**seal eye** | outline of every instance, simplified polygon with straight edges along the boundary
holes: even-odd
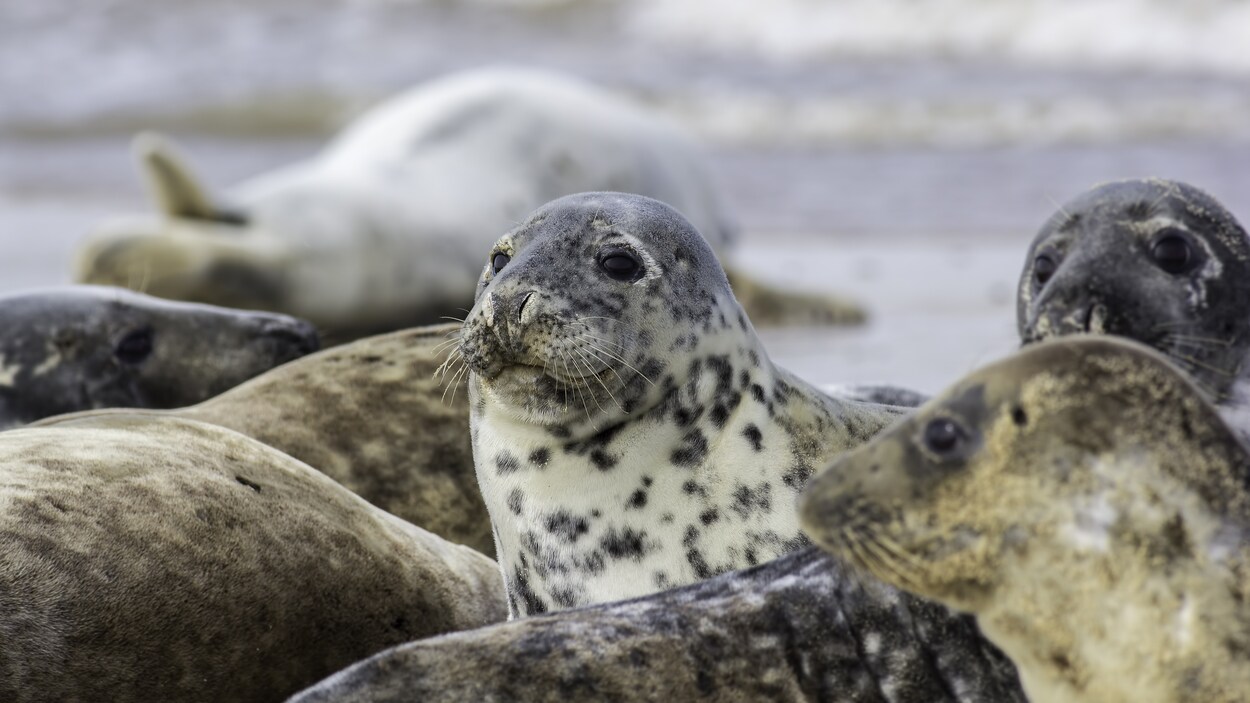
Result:
[[[925,427],[923,440],[926,448],[935,454],[942,456],[950,453],[959,447],[966,438],[966,434],[960,426],[951,420],[940,418],[932,421]]]
[[[1043,285],[1052,278],[1057,268],[1057,264],[1051,256],[1046,254],[1042,254],[1035,259],[1033,269],[1035,279],[1039,285]]]
[[[639,262],[631,256],[623,253],[614,253],[602,258],[599,263],[604,272],[614,279],[624,281],[634,279],[640,268]]]
[[[493,273],[497,273],[505,267],[510,261],[510,256],[503,253],[496,253],[492,258],[492,265]]]
[[[1155,242],[1152,249],[1152,255],[1156,263],[1163,271],[1174,275],[1183,273],[1192,268],[1195,258],[1191,245],[1185,237],[1173,230],[1164,232]]]
[[[153,351],[153,334],[151,329],[143,328],[129,333],[116,345],[114,352],[115,357],[124,364],[136,365],[147,359]]]

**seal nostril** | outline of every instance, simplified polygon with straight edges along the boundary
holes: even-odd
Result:
[[[267,325],[264,331],[265,335],[302,356],[320,350],[320,339],[315,327],[307,322],[300,320],[295,322],[284,321]]]
[[[518,307],[517,316],[517,321],[520,322],[522,321],[525,308],[535,294],[533,290],[524,295]]]

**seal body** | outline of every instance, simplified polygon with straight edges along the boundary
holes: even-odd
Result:
[[[0,634],[0,698],[7,701],[82,700],[274,701],[290,694],[360,658],[401,642],[491,623],[506,615],[497,570],[490,560],[465,547],[453,545],[378,510],[304,464],[230,430],[181,418],[117,415],[66,422],[57,427],[25,428],[0,434]]]
[[[872,579],[861,580],[832,557],[810,547],[757,567],[630,601],[606,604],[521,620],[392,648],[329,678],[292,699],[292,703],[351,701],[362,703],[398,703],[402,701],[522,700],[527,701],[606,700],[634,703],[646,701],[771,701],[931,703],[1024,703],[1024,697],[1012,664],[980,635],[971,618],[899,592]]]
[[[376,506],[444,538],[492,556],[495,552],[490,521],[475,478],[470,438],[467,393],[462,381],[452,384],[436,375],[449,338],[460,326],[447,324],[372,337],[329,349],[272,370],[203,403],[183,409],[154,412],[207,422],[231,429],[258,440],[312,466]],[[47,419],[40,425],[53,425],[83,417],[106,416],[120,411],[95,411]]]
[[[198,403],[271,368],[318,349],[318,333],[308,323],[282,315],[241,311],[203,305],[171,302],[117,288],[68,286],[0,296],[0,325],[5,331],[0,343],[0,428],[26,423],[52,415],[99,407],[171,408]]]
[[[478,480],[492,520],[513,613],[530,614],[641,595],[764,562],[804,545],[791,502],[815,466],[869,437],[902,411],[830,398],[772,365],[736,301],[710,247],[681,215],[659,201],[632,195],[597,193],[565,197],[541,208],[491,249],[475,303],[460,334],[459,357],[470,371],[472,437]]]
[[[1018,287],[1017,322],[1023,343],[1074,333],[1104,333],[1131,338],[1157,349],[1186,371],[1239,430],[1250,432],[1250,313],[1250,240],[1237,220],[1210,195],[1188,184],[1160,179],[1138,179],[1100,185],[1065,205],[1045,223],[1030,248]]]
[[[804,526],[817,542],[896,585],[975,614],[981,629],[1018,665],[1028,698],[1036,703],[1067,701],[1110,703],[1250,700],[1250,606],[1250,546],[1250,463],[1243,445],[1189,380],[1157,353],[1133,342],[1085,337],[1046,342],[973,374],[861,449],[851,452],[811,481],[801,504]]]
[[[76,269],[79,280],[145,288],[163,297],[286,312],[304,317],[342,338],[435,322],[470,304],[481,253],[493,238],[544,202],[569,193],[603,189],[636,192],[669,201],[700,226],[718,249],[730,245],[734,231],[696,149],[676,127],[626,101],[578,81],[536,71],[485,68],[432,81],[381,104],[352,124],[317,157],[241,184],[220,206],[201,188],[169,146],[151,136],[138,139],[136,149],[161,211],[161,218],[120,221],[106,226],[81,248]],[[863,311],[838,301],[799,296],[791,300],[762,284],[740,279],[761,303],[776,308],[775,319],[855,321]]]

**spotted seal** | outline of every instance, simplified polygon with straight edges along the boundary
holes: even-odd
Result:
[[[54,427],[22,428],[0,434],[0,650],[0,699],[8,701],[84,700],[272,701],[287,696],[360,658],[405,641],[484,625],[506,617],[496,564],[467,547],[453,545],[373,507],[307,465],[228,429],[180,418],[115,414],[101,418],[83,418]]]
[[[791,502],[814,468],[878,431],[902,410],[833,399],[771,363],[705,239],[674,209],[650,198],[616,193],[591,193],[565,197],[545,205],[500,239],[487,256],[476,299],[461,332],[458,357],[470,371],[472,441],[478,479],[493,525],[513,613],[530,614],[641,595],[763,562],[804,545]]]
[[[1238,429],[1250,430],[1250,273],[1250,240],[1239,222],[1210,195],[1188,184],[1160,179],[1135,179],[1099,185],[1061,207],[1043,226],[1030,247],[1017,290],[1017,324],[1023,344],[1071,333],[1103,333],[1132,338],[1159,350],[1188,372]]]
[[[467,395],[462,382],[449,386],[434,374],[444,358],[442,349],[460,325],[446,324],[371,337],[323,351],[272,370],[203,403],[186,408],[151,413],[193,419],[233,429],[309,464],[376,506],[440,536],[493,557],[494,548],[489,518],[476,483],[470,440]],[[104,417],[120,411],[94,411],[47,419],[37,425],[50,426],[84,417]]]
[[[1250,699],[1250,461],[1245,448],[1193,384],[1161,355],[1132,341],[1086,336],[1041,343],[973,374],[870,443],[844,456],[810,482],[801,502],[802,522],[814,540],[890,582],[975,615],[981,628],[1018,666],[1028,698],[1035,703],[1226,702]]]
[[[98,407],[133,407],[168,408],[198,403],[266,370],[318,349],[318,336],[311,324],[286,316],[167,301],[121,289],[90,286],[67,286],[14,293],[0,298],[0,428],[26,423],[51,415]]]
[[[138,286],[162,297],[285,312],[307,318],[339,339],[438,322],[470,305],[482,250],[530,211],[555,197],[588,190],[623,190],[664,199],[693,220],[721,252],[735,240],[734,227],[698,151],[685,134],[655,114],[617,96],[577,80],[534,70],[488,68],[448,75],[386,101],[359,118],[315,158],[245,182],[219,202],[204,189],[169,142],[150,134],[136,140],[135,151],[159,212],[158,218],[130,218],[107,223],[81,246],[75,267],[78,281]],[[735,272],[735,287],[757,308],[750,311],[756,321],[857,322],[865,315],[857,305],[831,298],[789,294]]]
[[[434,703],[473,700],[554,702],[571,700],[728,702],[776,700],[833,703],[974,703],[1025,703],[1012,663],[982,637],[970,617],[901,593],[873,579],[861,579],[834,558],[810,546],[761,566],[637,599],[539,616],[400,646],[377,655],[331,677],[291,699],[291,703],[333,702],[384,703],[418,700]]]

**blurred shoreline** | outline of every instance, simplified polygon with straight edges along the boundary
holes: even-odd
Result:
[[[576,74],[654,107],[687,127],[706,143],[712,168],[743,228],[743,245],[734,257],[765,279],[858,297],[874,311],[873,323],[860,330],[767,330],[765,340],[776,359],[818,383],[891,381],[929,391],[1014,345],[1014,282],[1032,234],[1058,206],[1098,181],[1157,175],[1189,181],[1210,191],[1243,219],[1250,218],[1250,41],[1250,7],[1235,0],[1156,1],[840,0],[328,0],[313,9],[299,0],[187,0],[174,7],[151,0],[10,0],[0,10],[0,291],[67,282],[74,243],[102,218],[149,209],[128,153],[129,136],[140,129],[166,130],[185,146],[194,168],[214,191],[314,153],[329,135],[371,103],[445,72],[488,64],[517,63]]]

